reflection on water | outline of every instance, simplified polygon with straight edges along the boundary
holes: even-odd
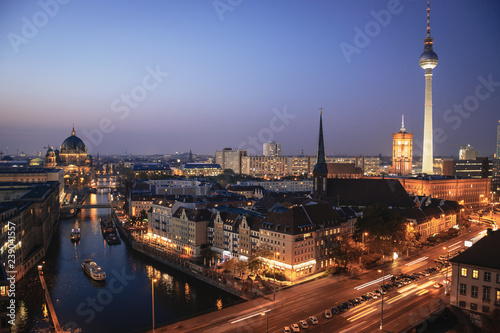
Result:
[[[104,208],[83,209],[75,218],[61,220],[47,253],[43,267],[44,274],[57,316],[62,326],[72,332],[131,332],[151,327],[150,314],[146,312],[151,310],[151,278],[159,279],[155,287],[155,318],[158,325],[210,309],[219,309],[224,304],[235,302],[237,298],[157,263],[129,249],[123,241],[120,245],[108,246],[101,234],[99,219],[108,217],[110,209]],[[47,308],[44,304],[44,297],[36,269],[32,269],[18,284],[16,295],[16,323],[12,332],[49,331]],[[81,270],[82,261],[88,258],[93,259],[107,273],[106,284],[97,283]],[[105,190],[90,196],[88,200],[93,203],[104,203],[108,201],[109,195]],[[70,241],[71,229],[77,227],[81,229],[81,239],[77,244]]]

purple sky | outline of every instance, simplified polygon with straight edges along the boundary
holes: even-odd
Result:
[[[426,31],[426,0],[332,0],[304,1],[294,0],[256,1],[234,0],[199,1],[167,0],[149,1],[41,0],[37,1],[3,1],[0,5],[0,149],[9,153],[45,151],[44,146],[59,146],[70,133],[73,122],[77,134],[88,146],[91,154],[125,153],[140,154],[186,152],[212,154],[225,147],[246,148],[252,153],[262,154],[262,143],[270,139],[281,142],[283,154],[316,154],[319,108],[323,107],[326,153],[354,155],[391,154],[392,133],[398,131],[404,113],[406,129],[415,134],[415,154],[420,155],[418,144],[422,139],[424,100],[424,71],[418,64]],[[496,126],[500,117],[500,5],[499,1],[433,0],[431,4],[431,33],[440,62],[434,71],[433,82],[434,126],[439,132],[434,147],[435,155],[457,155],[460,145],[471,144],[484,156],[493,154],[496,141]]]

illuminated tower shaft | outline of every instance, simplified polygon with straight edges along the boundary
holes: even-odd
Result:
[[[438,56],[433,50],[433,39],[430,34],[430,11],[429,0],[428,0],[427,11],[427,34],[424,40],[424,51],[421,55],[419,61],[420,66],[425,70],[425,102],[424,125],[423,150],[422,167],[422,173],[433,174],[433,135],[432,112],[432,69],[435,68],[438,63]]]
[[[433,128],[432,95],[432,69],[428,68],[425,73],[425,102],[424,125],[423,150],[422,169],[422,173],[433,174]]]

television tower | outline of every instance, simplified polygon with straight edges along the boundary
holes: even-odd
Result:
[[[430,11],[429,0],[427,0],[427,32],[426,37],[424,40],[424,50],[419,59],[419,64],[425,71],[425,103],[424,126],[423,148],[422,169],[422,173],[433,175],[433,135],[432,112],[432,69],[436,67],[438,63],[438,56],[433,50],[433,39],[430,34]]]

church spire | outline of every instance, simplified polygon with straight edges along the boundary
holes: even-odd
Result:
[[[74,129],[74,125],[73,123],[72,133],[71,131],[71,136],[76,136],[76,134]]]
[[[320,116],[319,137],[318,144],[317,159],[316,164],[315,164],[313,172],[316,173],[328,173],[325,156],[325,152],[323,135],[322,116],[322,108],[320,108]]]

